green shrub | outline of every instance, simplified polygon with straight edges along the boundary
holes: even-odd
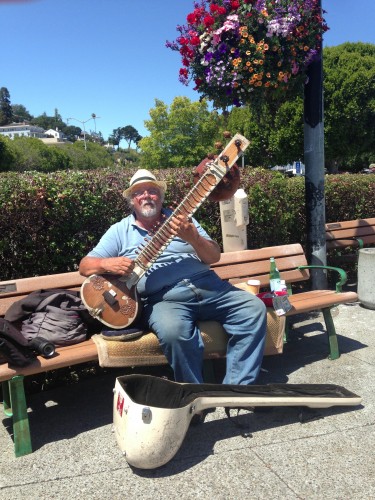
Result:
[[[112,168],[88,170],[71,170],[48,173],[32,172],[19,173],[11,172],[0,174],[0,254],[1,264],[0,280],[70,271],[76,270],[80,260],[96,243],[108,227],[130,213],[122,194],[136,168]],[[253,248],[298,242],[306,243],[306,222],[303,178],[284,178],[281,174],[260,169],[248,169],[242,171],[241,186],[249,196],[248,248]],[[373,217],[375,213],[375,175],[348,175],[326,176],[326,222]],[[190,169],[174,168],[154,171],[157,177],[167,181],[166,205],[174,207],[182,201],[192,185],[192,173]],[[219,204],[206,201],[198,210],[195,216],[212,237],[222,244]]]
[[[16,157],[11,147],[11,140],[6,137],[0,136],[0,172],[3,172],[12,170],[16,160]]]
[[[100,145],[92,142],[86,142],[86,149],[83,141],[78,141],[72,144],[68,143],[46,145],[40,139],[27,137],[17,137],[13,140],[0,141],[0,171],[11,171],[24,172],[28,171],[49,172],[53,172],[70,169],[79,170],[90,170],[113,166],[114,160],[110,153]]]

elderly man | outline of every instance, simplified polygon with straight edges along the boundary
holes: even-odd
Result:
[[[226,374],[222,383],[231,384],[251,384],[257,379],[263,355],[266,330],[266,313],[264,304],[255,296],[243,291],[220,279],[208,266],[220,259],[220,246],[210,238],[196,220],[180,216],[172,216],[170,225],[174,234],[172,241],[138,283],[137,288],[143,305],[142,320],[157,335],[162,349],[174,371],[175,380],[181,382],[202,383],[203,341],[197,324],[198,320],[215,320],[221,323],[228,334]],[[167,187],[165,182],[157,180],[151,172],[141,169],[136,172],[130,181],[129,188],[123,193],[133,209],[132,214],[110,227],[93,250],[80,261],[79,272],[85,276],[108,273],[127,276],[132,273],[137,251],[149,234],[168,217],[172,215],[172,211],[163,207],[164,195]]]

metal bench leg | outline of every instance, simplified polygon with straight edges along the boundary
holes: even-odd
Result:
[[[27,411],[26,399],[24,389],[23,376],[16,376],[8,381],[10,407],[13,417],[13,436],[15,452],[16,457],[22,456],[32,452],[32,448],[29,421]]]
[[[284,331],[283,338],[283,342],[284,344],[288,342],[290,339],[290,329],[292,325],[291,322],[291,318],[287,317],[286,318]]]
[[[326,326],[328,338],[330,352],[329,359],[334,360],[339,358],[340,356],[337,337],[335,328],[331,313],[331,308],[326,308],[322,310]]]

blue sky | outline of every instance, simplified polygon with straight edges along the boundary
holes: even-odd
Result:
[[[177,35],[176,24],[185,24],[186,16],[193,8],[193,0],[61,0],[0,0],[0,31],[2,43],[0,62],[0,87],[8,87],[12,104],[23,104],[33,116],[37,116],[45,112],[51,117],[56,107],[65,122],[68,117],[73,117],[82,122],[89,119],[94,112],[97,116],[96,127],[106,140],[115,128],[130,125],[134,126],[141,135],[148,135],[144,125],[157,98],[169,105],[176,96],[186,96],[193,100],[198,100],[199,96],[195,91],[182,85],[178,80],[180,61],[179,54],[165,48],[165,40],[175,40]],[[335,46],[347,41],[375,43],[375,0],[322,0],[323,7],[327,12],[325,17],[330,29],[325,36],[324,43],[328,46]],[[85,126],[87,130],[94,130],[94,123],[91,119]],[[70,123],[82,127],[77,120]]]

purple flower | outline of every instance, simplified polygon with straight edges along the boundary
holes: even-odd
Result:
[[[218,52],[220,55],[224,54],[228,51],[228,47],[225,43],[221,43],[218,47]]]
[[[266,5],[265,7],[265,0],[257,0],[256,5],[255,3],[254,8],[259,12],[260,12],[265,9]]]

